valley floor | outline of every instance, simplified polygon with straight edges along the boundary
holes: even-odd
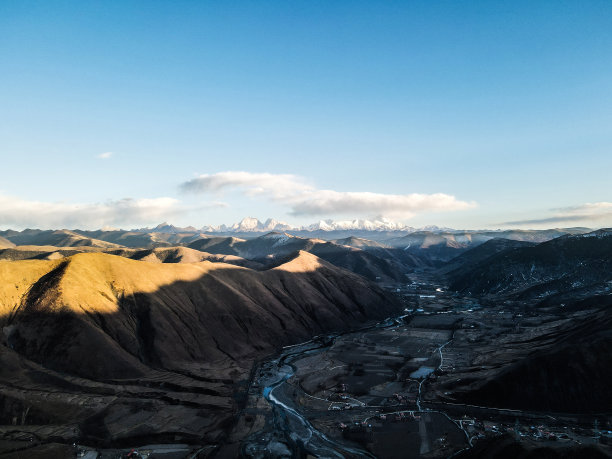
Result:
[[[249,390],[249,399],[228,442],[214,452],[214,457],[234,457],[240,454],[249,457],[299,457],[307,453],[319,457],[443,458],[450,457],[473,457],[476,445],[485,445],[489,439],[504,438],[527,450],[572,450],[597,445],[597,454],[612,455],[612,448],[605,445],[612,420],[610,413],[572,413],[510,408],[500,392],[498,403],[464,401],[475,385],[491,379],[506,367],[530,354],[542,339],[586,312],[569,315],[551,310],[532,312],[520,305],[480,305],[476,299],[447,294],[444,287],[425,276],[409,285],[389,285],[406,299],[405,315],[355,332],[318,337],[307,343],[286,349],[278,356],[261,364]]]

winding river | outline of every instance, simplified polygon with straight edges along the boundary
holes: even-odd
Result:
[[[284,439],[297,451],[307,452],[317,457],[360,457],[375,458],[375,456],[366,450],[338,442],[318,430],[287,400],[276,394],[282,390],[283,386],[296,372],[292,362],[313,354],[322,352],[331,347],[338,337],[354,333],[383,328],[392,328],[403,324],[407,315],[403,315],[396,318],[388,318],[377,324],[359,329],[315,338],[303,343],[286,347],[277,358],[264,362],[260,368],[260,373],[267,375],[260,381],[264,384],[262,395],[272,407],[274,418],[274,431],[284,433]],[[440,352],[448,342],[435,351]],[[418,401],[420,410],[420,399]]]

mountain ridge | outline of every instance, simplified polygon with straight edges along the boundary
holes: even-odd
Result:
[[[191,361],[196,358],[206,361],[232,356],[242,358],[271,351],[276,346],[309,337],[315,329],[322,331],[361,323],[369,317],[380,318],[400,307],[390,296],[361,277],[330,264],[310,253],[301,251],[272,270],[258,271],[223,263],[202,262],[182,264],[145,263],[104,253],[80,253],[62,260],[0,261],[0,272],[5,281],[0,287],[0,295],[3,299],[0,321],[13,327],[8,340],[28,358],[43,359],[53,368],[92,377],[140,373],[143,352],[164,368],[171,368],[182,360]],[[107,349],[109,357],[92,366],[83,361],[84,355],[97,347]],[[150,327],[146,336],[156,340],[154,344],[137,341],[137,328]],[[59,325],[69,320],[82,325],[71,330],[77,336],[63,336],[66,325]],[[181,311],[180,318],[166,311]],[[225,342],[223,353],[217,346]],[[293,296],[301,298],[298,305]],[[247,328],[240,324],[250,322]],[[202,307],[207,313],[201,316]]]
[[[606,290],[606,283],[612,282],[612,230],[604,229],[580,235],[567,235],[534,245],[513,248],[499,252],[464,268],[460,267],[448,273],[451,289],[461,292],[469,292],[480,295],[518,295],[522,298],[536,298],[572,292],[578,293],[582,289]]]

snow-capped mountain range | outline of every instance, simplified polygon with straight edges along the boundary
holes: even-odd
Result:
[[[247,217],[238,222],[228,226],[224,224],[219,226],[207,225],[199,229],[191,226],[184,228],[177,227],[164,222],[154,228],[143,228],[135,230],[141,232],[156,232],[171,233],[190,232],[219,233],[254,233],[276,231],[351,231],[357,230],[364,231],[417,231],[415,228],[383,218],[370,220],[368,219],[360,219],[337,221],[329,219],[319,221],[309,225],[298,227],[289,225],[288,223],[269,218],[263,222],[256,218],[251,217]],[[428,226],[417,230],[434,231],[446,230],[436,226]]]
[[[375,220],[359,219],[341,221],[327,220],[321,220],[318,222],[303,228],[303,230],[316,231],[327,231],[350,230],[381,231],[410,231],[415,229],[400,223],[394,222],[385,218]]]
[[[225,225],[215,226],[207,225],[201,228],[201,232],[257,232],[278,231],[293,230],[294,228],[286,223],[269,218],[263,223],[256,218],[250,217],[246,217],[239,222],[229,226]]]

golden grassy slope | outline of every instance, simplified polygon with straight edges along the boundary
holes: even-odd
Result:
[[[49,283],[48,290],[38,297],[36,302],[27,306],[32,310],[43,308],[47,311],[67,310],[75,312],[115,313],[118,309],[117,296],[128,296],[140,293],[153,293],[165,286],[179,282],[193,282],[212,272],[218,275],[225,270],[242,270],[244,282],[259,282],[259,273],[227,263],[205,261],[161,264],[156,257],[156,263],[145,263],[120,256],[97,252],[87,252],[56,260],[20,260],[16,261],[0,260],[0,316],[8,315],[24,302],[28,293],[41,278],[46,275],[52,276],[54,270],[61,270],[54,282]],[[307,252],[300,252],[298,256],[273,270],[297,273],[304,273],[314,271],[322,266],[320,260],[315,256]],[[156,249],[151,255],[158,251],[162,251],[167,249]],[[198,251],[185,249],[192,252]]]
[[[52,368],[89,377],[104,378],[143,374],[145,364],[170,369],[194,362],[204,362],[260,356],[280,345],[289,344],[329,330],[338,330],[362,323],[365,319],[386,317],[400,305],[365,279],[328,263],[307,252],[301,252],[288,262],[268,271],[257,271],[228,264],[207,262],[166,264],[142,262],[103,253],[82,253],[60,260],[44,260],[0,261],[0,273],[5,281],[0,284],[2,322],[11,324],[11,335],[7,337],[17,351],[38,362],[44,362]]]
[[[179,264],[143,263],[138,261],[102,253],[79,253],[63,260],[38,260],[0,261],[0,302],[0,315],[4,316],[17,307],[24,299],[28,292],[43,276],[63,266],[63,272],[58,274],[58,278],[35,304],[28,307],[44,308],[49,311],[65,309],[80,313],[85,311],[104,313],[112,313],[117,311],[117,295],[132,295],[136,293],[154,292],[164,286],[180,281],[190,282],[198,279],[212,269],[219,270],[230,268],[237,270],[236,266],[207,262]]]
[[[67,230],[57,230],[55,231],[45,231],[34,238],[33,242],[38,245],[50,245],[60,247],[87,247],[110,248],[122,247],[117,244],[93,238],[87,237],[73,231]]]
[[[365,279],[331,265],[308,253],[301,253],[281,266],[265,271],[257,271],[223,263],[149,263],[104,253],[78,253],[59,260],[0,261],[0,383],[6,388],[21,384],[33,390],[12,390],[20,399],[0,400],[6,415],[8,407],[19,415],[26,406],[37,423],[68,424],[72,433],[74,424],[79,424],[79,437],[112,440],[151,433],[171,433],[176,442],[176,433],[186,432],[199,440],[204,433],[217,442],[220,430],[234,414],[231,382],[246,376],[253,361],[284,345],[303,341],[315,335],[360,325],[364,320],[388,316],[400,307]]]
[[[33,284],[46,274],[54,269],[60,263],[56,261],[30,260],[25,260],[17,262],[0,260],[0,317],[4,317],[8,315],[17,308]]]
[[[167,247],[148,249],[118,248],[105,248],[86,246],[71,247],[39,246],[25,245],[6,248],[0,248],[0,260],[9,260],[14,261],[31,259],[44,260],[55,260],[72,256],[78,253],[89,252],[101,252],[141,261],[156,263],[197,263],[203,261],[220,262],[257,269],[261,267],[260,263],[255,262],[233,255],[213,254],[185,247]]]
[[[151,249],[132,249],[108,250],[107,252],[115,255],[119,255],[128,258],[156,263],[195,263],[203,261],[223,262],[227,262],[231,264],[245,264],[254,263],[237,256],[214,254],[186,247],[179,246],[175,247],[162,247]]]
[[[4,238],[0,236],[0,249],[15,247],[15,244]]]

